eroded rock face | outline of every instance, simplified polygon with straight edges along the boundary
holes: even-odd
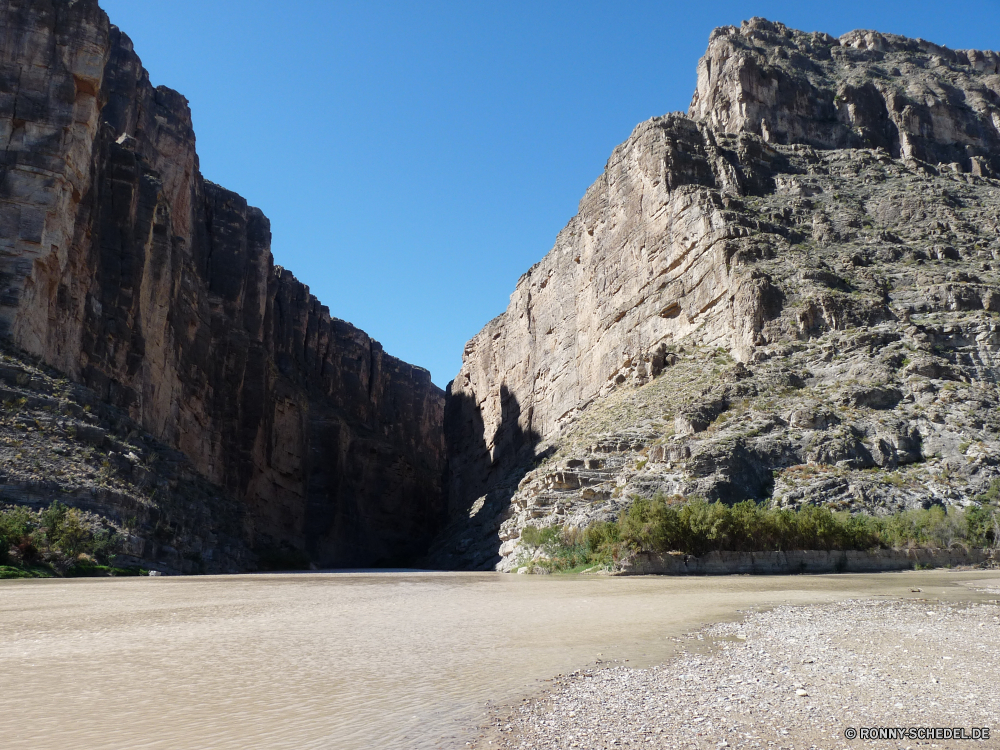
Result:
[[[665,343],[686,339],[734,350],[744,357],[766,338],[765,325],[781,311],[781,295],[767,277],[731,265],[735,241],[751,229],[727,218],[733,215],[719,188],[753,182],[761,177],[741,171],[738,154],[742,144],[723,147],[712,133],[686,117],[673,115],[640,124],[627,142],[615,150],[602,177],[588,191],[577,214],[560,234],[552,251],[519,280],[508,309],[466,345],[463,367],[449,389],[450,494],[452,511],[462,507],[519,460],[509,447],[514,442],[520,450],[557,431],[590,403],[625,382],[646,382],[665,366]]]
[[[7,505],[42,510],[57,502],[84,512],[90,530],[117,535],[114,557],[107,560],[120,567],[142,567],[169,574],[236,573],[269,563],[255,560],[244,539],[248,510],[244,504],[204,478],[183,453],[167,446],[147,433],[121,410],[102,402],[93,391],[36,362],[32,363],[0,339],[0,509]],[[24,553],[15,549],[14,560],[25,561]]]
[[[808,145],[820,148],[882,148],[895,158],[912,158],[932,163],[956,163],[965,172],[993,174],[1000,170],[1000,54],[991,51],[953,50],[925,41],[870,31],[853,31],[838,39],[822,33],[807,34],[756,17],[739,27],[721,27],[712,33],[708,49],[698,66],[698,82],[689,115],[724,133],[752,133],[771,143]]]
[[[291,273],[273,264],[268,219],[241,197],[201,178],[187,100],[167,87],[153,88],[127,36],[111,25],[95,1],[13,2],[2,9],[0,120],[4,144],[0,207],[4,254],[0,261],[0,327],[15,343],[127,411],[150,432],[186,453],[206,477],[249,506],[247,537],[257,547],[304,551],[321,566],[399,562],[420,553],[438,526],[443,509],[443,393],[430,382],[430,373],[390,357],[367,334],[332,316]]]
[[[645,121],[615,153],[548,255],[519,280],[507,310],[467,344],[461,371],[449,388],[448,419],[451,524],[434,548],[443,565],[512,568],[534,553],[520,541],[525,525],[577,528],[616,516],[637,495],[700,495],[729,502],[750,498],[788,505],[822,502],[844,510],[881,512],[935,503],[962,504],[986,491],[1000,472],[997,297],[1000,287],[1000,182],[991,177],[1000,165],[1000,57],[991,52],[955,52],[918,40],[861,31],[836,40],[756,19],[712,34],[690,113]]]

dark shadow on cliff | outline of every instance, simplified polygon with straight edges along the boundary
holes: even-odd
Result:
[[[412,568],[426,553],[432,541],[446,522],[446,499],[443,488],[444,444],[440,432],[437,447],[424,444],[424,450],[418,450],[423,436],[415,431],[396,441],[390,440],[375,426],[367,430],[351,427],[339,411],[331,407],[318,408],[318,397],[313,403],[308,423],[309,466],[304,514],[302,520],[308,558],[319,568]]]
[[[448,524],[433,544],[425,562],[428,567],[437,569],[492,570],[500,560],[500,526],[507,517],[511,501],[520,481],[542,456],[536,451],[541,436],[531,428],[531,412],[524,413],[519,402],[505,385],[500,388],[501,418],[489,441],[482,413],[476,399],[464,393],[455,393],[453,382],[448,388],[444,422],[448,457]]]

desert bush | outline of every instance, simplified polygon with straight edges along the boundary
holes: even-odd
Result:
[[[0,563],[5,563],[11,558],[9,553],[12,548],[20,550],[28,538],[32,528],[31,523],[31,515],[25,508],[15,508],[10,510],[0,512]]]
[[[670,503],[661,498],[636,500],[618,520],[622,540],[633,550],[658,551],[677,551],[697,555],[716,550],[739,551],[759,551],[801,549],[852,549],[878,546],[878,536],[865,520],[845,513],[835,513],[824,507],[806,506],[797,510],[770,508],[752,501],[746,501],[730,506],[697,498],[682,504]]]
[[[58,531],[58,536],[54,539],[56,547],[67,555],[74,557],[86,551],[93,546],[89,543],[93,541],[94,534],[86,524],[80,511],[74,507],[63,513]]]
[[[16,508],[11,510],[0,512],[0,563],[6,562],[9,558],[9,550],[19,546],[29,534],[31,530],[31,515],[25,508]]]
[[[119,552],[121,545],[121,537],[110,529],[94,529],[80,510],[68,507],[56,500],[48,508],[36,513],[20,506],[0,511],[0,560],[10,561],[9,551],[13,549],[19,562],[30,565],[43,559],[63,567],[72,563],[73,559],[83,554],[101,562],[107,562]]]
[[[621,547],[615,534],[601,534],[605,530],[611,530],[615,526],[611,524],[596,524],[584,529],[569,527],[550,526],[545,528],[527,527],[522,531],[522,540],[532,547],[541,549],[545,555],[540,559],[531,561],[532,565],[558,571],[571,570],[609,563],[618,558]]]
[[[757,552],[803,550],[860,550],[913,546],[944,548],[957,544],[980,548],[997,546],[1000,541],[1000,508],[976,502],[967,509],[934,507],[884,516],[838,512],[822,506],[803,506],[796,509],[775,508],[748,500],[731,506],[698,498],[687,500],[660,497],[634,499],[616,521],[594,523],[584,530],[558,532],[557,527],[525,529],[521,537],[534,546],[545,546],[549,568],[562,569],[613,561],[630,552],[679,552],[698,556],[713,551]]]
[[[1000,478],[996,478],[992,480],[990,485],[986,492],[980,495],[975,498],[976,502],[983,504],[987,504],[997,502],[1000,498]]]
[[[561,529],[557,526],[543,527],[526,526],[522,531],[521,538],[524,543],[532,547],[540,547],[557,542],[561,535]]]

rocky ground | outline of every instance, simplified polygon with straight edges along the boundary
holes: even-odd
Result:
[[[717,625],[686,637],[686,651],[672,662],[646,670],[623,666],[583,671],[556,680],[550,693],[527,701],[511,712],[499,712],[472,745],[477,748],[591,749],[627,746],[649,748],[770,748],[785,750],[824,748],[1000,747],[1000,697],[994,688],[1000,661],[995,645],[1000,637],[1000,601],[994,599],[960,604],[918,599],[865,600],[807,607],[784,607],[748,615],[744,621]],[[993,739],[981,742],[934,740],[869,741],[844,739],[845,728],[884,727],[991,727]]]
[[[249,566],[254,559],[241,540],[244,511],[198,474],[187,457],[143,432],[126,414],[101,402],[92,391],[72,382],[15,349],[0,344],[0,508],[22,505],[39,511],[56,501],[81,510],[92,527],[117,533],[124,540],[116,565],[135,565],[170,573],[236,572]]]

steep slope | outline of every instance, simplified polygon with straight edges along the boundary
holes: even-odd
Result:
[[[451,524],[434,549],[440,565],[509,568],[524,551],[519,534],[526,524],[580,526],[615,515],[636,494],[697,494],[730,501],[756,497],[790,505],[805,502],[872,511],[938,502],[962,503],[989,487],[1000,463],[998,364],[1000,293],[1000,191],[1000,56],[991,52],[955,52],[930,43],[871,32],[852,32],[839,40],[758,19],[715,31],[698,69],[698,87],[690,111],[642,122],[613,156],[548,255],[519,280],[508,309],[466,345],[462,369],[449,388],[445,422],[449,451]]]
[[[322,566],[400,561],[420,552],[437,528],[443,506],[443,396],[426,371],[390,357],[367,334],[334,317],[289,272],[272,264],[268,219],[239,196],[201,178],[187,100],[169,88],[152,86],[128,38],[109,22],[94,0],[7,0],[0,9],[0,169],[0,334],[126,412],[149,432],[187,455],[203,475],[248,509],[247,541],[259,550],[282,548],[305,553]]]
[[[0,510],[18,507],[42,512],[57,503],[82,511],[89,527],[112,536],[105,552],[118,566],[139,566],[167,573],[232,573],[252,568],[304,563],[291,557],[256,560],[244,541],[248,509],[200,475],[188,457],[144,432],[126,413],[101,401],[92,390],[73,382],[0,342]],[[25,553],[0,547],[0,562],[32,563],[42,545],[31,543]]]

